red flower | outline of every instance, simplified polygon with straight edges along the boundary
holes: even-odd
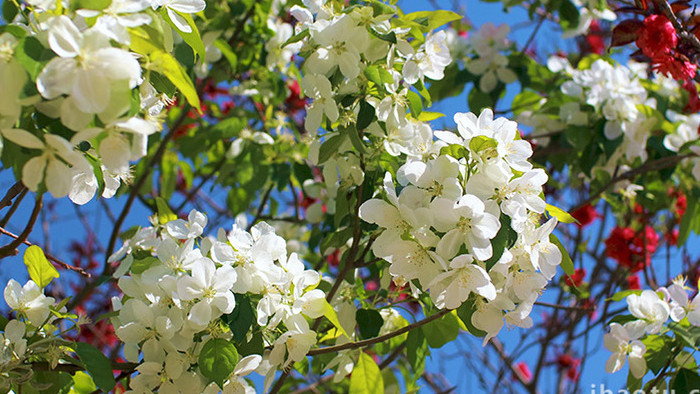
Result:
[[[676,56],[669,54],[663,54],[656,57],[652,58],[652,69],[678,80],[686,80],[694,78],[697,68],[695,64],[683,59],[676,55]]]
[[[576,224],[580,227],[584,227],[588,225],[594,221],[599,215],[595,208],[589,204],[587,204],[579,208],[570,214],[580,223]]]
[[[578,381],[580,377],[579,366],[581,362],[581,359],[575,358],[568,354],[561,354],[557,359],[557,363],[561,369],[567,369],[567,378],[573,381]]]
[[[365,283],[365,290],[370,291],[376,291],[379,287],[379,282],[376,280],[372,280]]]
[[[684,193],[683,193],[679,191],[678,194],[675,205],[675,211],[678,217],[682,217],[685,213],[687,208],[687,198]]]
[[[636,275],[631,275],[627,277],[627,279],[628,289],[633,290],[639,290],[641,289],[641,285],[639,276],[635,274]]]
[[[305,108],[307,100],[300,97],[300,87],[297,81],[293,81],[287,85],[289,92],[289,94],[285,101],[285,105],[286,105],[290,112],[295,113],[300,110]]]
[[[650,15],[644,19],[644,27],[640,29],[636,44],[646,56],[653,59],[670,54],[671,50],[675,48],[677,44],[677,38],[675,30],[670,21],[664,15]]]
[[[565,277],[565,282],[568,286],[573,287],[580,287],[581,284],[586,275],[586,270],[582,268],[578,268],[573,275]]]
[[[518,371],[525,382],[530,382],[532,378],[532,373],[528,365],[524,362],[518,362],[515,366]]]
[[[672,246],[676,246],[678,241],[679,234],[679,230],[674,228],[671,232],[665,234],[664,237],[668,243]]]
[[[338,267],[340,262],[339,259],[339,254],[340,250],[336,249],[335,251],[326,257],[326,260],[330,267]]]
[[[597,20],[593,20],[590,25],[590,29],[588,35],[586,36],[586,40],[590,48],[590,52],[600,55],[604,54],[605,46],[604,41],[601,32],[600,26]]]
[[[605,240],[607,256],[614,259],[622,266],[628,268],[633,272],[638,272],[650,263],[651,255],[653,255],[658,246],[659,238],[652,227],[646,226],[643,231],[636,233],[630,228],[615,227],[606,241]]]
[[[694,81],[689,80],[685,80],[682,86],[682,88],[688,92],[689,98],[688,103],[683,110],[687,113],[695,113],[700,112],[700,98],[698,94],[697,86]]]
[[[632,261],[630,247],[631,240],[634,238],[634,230],[627,228],[615,227],[608,238],[605,242],[606,248],[606,255],[611,258],[615,259],[620,264],[628,267],[632,265]]]

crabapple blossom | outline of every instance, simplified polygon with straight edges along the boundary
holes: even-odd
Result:
[[[607,362],[605,368],[608,373],[613,373],[619,371],[624,365],[626,359],[629,359],[630,369],[633,376],[639,379],[647,372],[647,365],[644,356],[646,350],[646,346],[627,330],[627,324],[623,326],[617,323],[610,324],[610,332],[604,335],[604,346],[613,353]]]
[[[43,290],[34,281],[30,280],[23,286],[13,279],[10,279],[7,284],[4,290],[4,297],[7,304],[11,309],[26,317],[33,326],[38,328],[48,321],[50,313],[49,307],[54,304],[55,299],[44,295]]]
[[[38,91],[45,99],[55,99],[65,94],[69,96],[66,100],[72,100],[75,106],[85,113],[92,114],[101,113],[107,110],[110,104],[110,90],[113,83],[117,89],[121,85],[134,89],[140,81],[141,69],[135,57],[123,49],[112,47],[109,42],[109,38],[93,28],[82,33],[68,17],[62,15],[51,20],[48,31],[48,41],[51,48],[59,57],[54,58],[43,68],[36,81]]]

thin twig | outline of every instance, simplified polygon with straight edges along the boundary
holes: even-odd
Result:
[[[17,254],[17,247],[21,245],[28,237],[31,232],[38,217],[40,212],[43,205],[43,195],[36,199],[35,205],[28,222],[26,226],[20,235],[7,245],[3,246],[0,250],[0,258],[8,256]]]
[[[310,350],[308,353],[309,356],[314,356],[320,354],[330,353],[348,349],[356,349],[365,347],[388,340],[422,326],[438,319],[451,312],[449,309],[444,309],[437,313],[421,320],[384,335],[356,342],[350,342],[338,345],[315,349]]]
[[[87,278],[91,278],[91,274],[83,270],[82,268],[70,265],[57,258],[48,252],[44,251],[45,256],[50,260],[57,264],[63,268],[77,272]],[[19,236],[12,233],[0,226],[0,233],[7,235],[15,239],[19,239]],[[32,246],[35,245],[26,240],[23,240],[22,243],[28,246]]]

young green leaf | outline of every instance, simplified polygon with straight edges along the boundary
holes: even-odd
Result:
[[[343,336],[344,334],[347,338],[351,338],[350,337],[341,325],[336,313],[332,306],[326,301],[324,309],[324,316],[340,331]]]
[[[55,267],[49,262],[41,248],[35,245],[32,245],[27,248],[24,255],[24,262],[28,270],[30,278],[42,289],[46,287],[54,278],[58,278],[59,274]]]
[[[382,376],[379,368],[371,356],[363,352],[362,352],[359,359],[352,372],[350,380],[349,394],[384,394],[384,386]]]
[[[546,211],[553,217],[557,218],[560,222],[567,223],[578,223],[578,221],[570,214],[562,209],[550,204],[546,204]]]

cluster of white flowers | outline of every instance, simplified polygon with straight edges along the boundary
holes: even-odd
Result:
[[[600,59],[592,63],[590,68],[582,70],[566,67],[562,68],[570,73],[572,80],[565,82],[562,86],[562,93],[574,97],[594,107],[598,114],[606,120],[604,131],[606,138],[613,140],[623,135],[623,140],[620,151],[628,160],[633,160],[638,157],[645,161],[647,156],[646,149],[646,143],[656,122],[655,118],[647,117],[638,107],[644,105],[655,109],[656,103],[654,99],[648,99],[647,92],[641,84],[640,76],[643,71],[637,63],[631,63],[629,67],[622,65],[613,65],[604,60]],[[580,122],[574,107],[572,114],[563,118]],[[556,65],[553,70],[558,70]]]
[[[27,376],[31,376],[31,372],[22,366],[25,360],[31,356],[34,361],[45,360],[55,367],[59,359],[64,353],[60,345],[61,339],[51,335],[57,330],[53,324],[57,318],[53,312],[65,312],[65,308],[57,310],[54,298],[46,296],[42,288],[30,279],[24,286],[10,278],[4,290],[4,299],[9,307],[15,314],[15,318],[5,322],[0,334],[0,390],[7,391],[12,381],[26,381]],[[29,337],[34,339],[28,344]]]
[[[454,117],[459,133],[435,131],[439,141],[434,144],[441,153],[424,160],[410,159],[397,170],[396,178],[402,189],[397,193],[391,174],[387,173],[384,182],[384,197],[367,200],[360,208],[360,218],[380,227],[381,233],[372,246],[373,253],[391,263],[389,271],[398,286],[410,284],[414,291],[428,291],[438,308],[458,308],[473,293],[476,297],[476,309],[472,318],[473,325],[487,333],[485,343],[499,332],[504,322],[528,328],[533,324],[529,314],[538,296],[555,273],[562,256],[557,246],[549,240],[557,221],[554,217],[541,224],[546,205],[542,195],[542,185],[549,179],[543,170],[533,168],[528,159],[532,153],[530,143],[520,139],[516,123],[504,118],[493,119],[493,111],[486,109],[478,117],[472,113],[459,113]]]
[[[257,303],[256,314],[266,346],[272,348],[264,354],[252,354],[242,359],[224,385],[224,392],[254,392],[253,388],[241,377],[257,369],[270,383],[277,369],[302,359],[316,342],[316,333],[310,329],[307,321],[324,315],[327,304],[324,292],[315,288],[320,282],[320,273],[306,269],[295,253],[287,255],[286,242],[267,223],[257,223],[249,233],[239,219],[228,234],[222,228],[216,237],[201,238],[208,219],[205,215],[193,210],[187,220],[178,219],[159,226],[154,219],[154,226],[141,229],[112,256],[111,261],[123,259],[114,275],[119,278],[118,285],[124,293],[124,299],[113,298],[113,306],[119,313],[112,321],[118,337],[125,343],[124,352],[128,361],[139,362],[138,375],[131,380],[132,393],[151,392],[156,389],[187,393],[219,390],[214,383],[205,388],[207,381],[202,375],[197,364],[200,352],[209,340],[220,338],[231,340],[233,334],[221,317],[233,312],[236,305],[234,293],[254,297]]]
[[[627,295],[628,310],[634,319],[623,324],[615,323],[610,324],[610,332],[604,335],[604,345],[612,353],[606,365],[606,372],[613,373],[618,371],[624,366],[626,358],[629,358],[631,372],[637,378],[641,378],[647,371],[646,362],[644,358],[647,348],[639,339],[646,335],[661,334],[670,318],[675,323],[686,322],[690,325],[700,327],[700,294],[691,300],[688,292],[692,290],[685,285],[685,278],[677,277],[671,286],[659,288],[656,292],[648,289],[636,294]]]
[[[497,27],[491,21],[481,26],[479,30],[471,35],[469,38],[470,49],[478,56],[467,61],[466,66],[467,70],[475,75],[480,75],[479,84],[479,90],[487,93],[492,91],[497,85],[499,81],[505,84],[509,84],[517,81],[517,76],[512,70],[508,68],[508,59],[502,52],[512,49],[512,43],[507,39],[510,29],[508,25],[502,24]]]
[[[345,139],[323,163],[323,197],[328,213],[333,213],[335,196],[340,188],[360,184],[365,180],[358,153],[351,139],[340,128],[356,124],[369,103],[374,112],[373,121],[361,132],[368,138],[376,138],[391,156],[405,154],[412,157],[424,157],[432,144],[433,134],[429,124],[418,120],[418,113],[409,114],[409,92],[412,84],[423,90],[425,77],[435,80],[443,78],[445,68],[451,61],[444,31],[429,33],[421,40],[409,34],[410,27],[392,27],[391,19],[397,14],[392,6],[379,7],[359,6],[338,10],[330,2],[305,0],[302,6],[294,5],[289,12],[297,21],[294,33],[304,38],[282,48],[273,49],[273,43],[283,43],[291,37],[290,26],[274,21],[278,37],[268,44],[268,64],[277,64],[284,69],[292,54],[298,52],[304,54],[303,76],[300,85],[305,95],[311,99],[306,108],[305,127],[312,137],[309,156],[313,164],[318,164],[319,152],[322,143],[337,136]],[[320,203],[309,209],[314,222],[321,220]],[[332,128],[319,137],[318,129],[331,123]],[[322,195],[316,186],[304,185],[318,197]]]
[[[33,191],[39,190],[42,184],[56,198],[68,195],[75,203],[84,204],[93,198],[100,184],[104,184],[103,197],[112,197],[122,181],[130,181],[130,161],[138,160],[146,154],[148,136],[162,129],[159,113],[169,101],[165,95],[158,93],[150,83],[150,69],[160,71],[157,64],[151,64],[144,74],[136,53],[130,51],[134,29],[151,23],[170,37],[170,28],[165,22],[166,16],[182,33],[192,33],[190,14],[204,10],[204,0],[114,0],[103,10],[83,9],[49,1],[27,1],[28,21],[20,12],[10,29],[0,35],[0,78],[5,89],[0,104],[0,128],[2,138],[37,153],[22,165],[22,182]],[[62,127],[50,129],[50,133],[39,132],[44,126],[27,124],[20,115],[24,109],[59,121]],[[39,63],[29,63],[18,55],[20,45],[24,52],[28,46],[34,51],[44,50],[50,60],[38,70],[33,69]],[[160,8],[167,11],[161,14],[150,12]]]

